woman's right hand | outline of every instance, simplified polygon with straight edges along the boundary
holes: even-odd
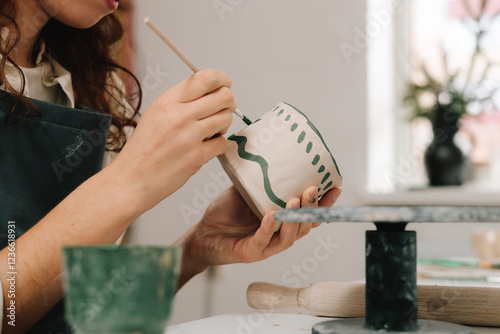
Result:
[[[226,133],[232,122],[232,112],[238,107],[231,89],[231,79],[225,74],[215,70],[201,70],[179,84],[167,90],[147,108],[133,134],[115,161],[109,166],[114,176],[122,186],[131,191],[141,200],[145,210],[151,208],[178,189],[209,160],[225,152],[228,142],[222,135]]]

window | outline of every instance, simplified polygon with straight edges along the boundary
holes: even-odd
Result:
[[[500,65],[500,35],[500,2],[479,0],[416,0],[408,1],[368,0],[367,33],[370,38],[367,56],[368,68],[369,156],[367,202],[385,201],[381,194],[388,194],[387,201],[409,204],[487,204],[500,201],[495,198],[500,190],[500,113],[495,106],[500,106]],[[408,80],[419,79],[417,70],[424,63],[430,75],[442,80],[449,73],[460,73],[456,81],[464,89],[478,95],[497,90],[491,100],[496,103],[470,104],[467,116],[463,117],[459,133],[454,140],[469,158],[468,177],[463,186],[437,189],[428,188],[423,161],[424,153],[432,138],[432,129],[429,120],[421,119],[409,122],[411,111],[402,102]],[[370,36],[369,31],[371,22],[395,3],[403,9],[392,15],[379,34]],[[475,33],[479,27],[486,31],[481,39],[482,54],[473,57],[476,44]],[[466,14],[475,14],[483,13],[478,24]],[[479,196],[471,200],[471,192]]]

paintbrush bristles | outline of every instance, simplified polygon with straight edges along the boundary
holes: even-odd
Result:
[[[167,44],[188,67],[195,73],[199,71],[199,68],[192,63],[175,45],[160,29],[155,23],[153,23],[149,17],[146,17],[144,21],[157,35],[159,37]]]

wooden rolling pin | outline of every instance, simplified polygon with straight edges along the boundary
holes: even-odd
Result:
[[[257,309],[271,309],[287,307],[299,307],[309,310],[315,315],[322,316],[355,318],[364,317],[365,313],[365,285],[357,283],[333,282],[319,282],[304,288],[294,288],[263,282],[257,282],[249,285],[247,292],[247,302],[250,307]],[[436,320],[468,325],[487,326],[500,326],[500,288],[490,288],[418,285],[418,317],[421,319]]]

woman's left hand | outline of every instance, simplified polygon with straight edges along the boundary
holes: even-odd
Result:
[[[295,241],[308,234],[311,229],[320,225],[320,223],[283,223],[279,232],[275,233],[276,223],[274,219],[274,210],[269,211],[260,222],[233,186],[230,187],[212,202],[199,223],[194,226],[180,239],[176,243],[183,248],[182,271],[179,283],[179,287],[196,274],[204,270],[209,266],[233,263],[249,263],[259,261],[279,253],[293,245]],[[335,188],[326,193],[318,203],[317,188],[313,186],[305,190],[300,199],[295,197],[288,201],[286,208],[332,206],[341,194],[340,188]]]

